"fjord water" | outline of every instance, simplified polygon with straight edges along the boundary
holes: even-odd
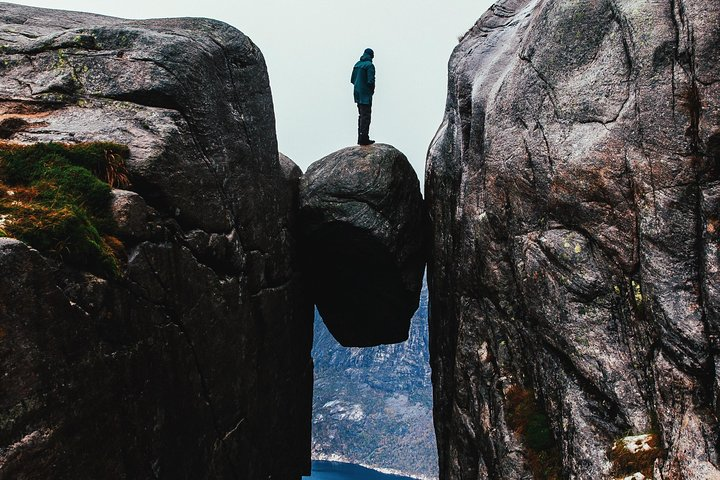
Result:
[[[414,480],[410,477],[386,474],[357,465],[353,464],[336,462],[322,461],[314,461],[312,464],[312,471],[311,476],[301,478],[311,480]]]

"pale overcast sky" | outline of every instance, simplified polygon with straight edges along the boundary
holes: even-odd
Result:
[[[357,135],[357,113],[349,80],[352,67],[367,46],[374,49],[377,74],[377,85],[373,103],[373,118],[370,131],[372,139],[393,145],[407,155],[422,181],[426,150],[442,119],[446,97],[447,63],[458,36],[466,32],[492,4],[493,0],[234,0],[24,0],[17,3],[42,7],[84,11],[128,18],[148,18],[189,16],[214,18],[233,25],[251,38],[261,49],[267,62],[273,94],[280,150],[305,170],[309,164],[340,148],[355,144]]]

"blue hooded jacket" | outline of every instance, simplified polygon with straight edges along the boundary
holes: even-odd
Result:
[[[375,88],[375,68],[372,61],[374,55],[372,49],[367,49],[358,62],[354,65],[351,77],[351,82],[354,86],[354,99],[356,104],[372,105],[372,98]]]

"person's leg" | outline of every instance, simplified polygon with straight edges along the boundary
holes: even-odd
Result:
[[[369,130],[371,119],[371,106],[358,104],[359,116],[359,123],[358,134],[359,132],[358,144],[369,144],[373,142],[369,138]]]
[[[358,139],[356,143],[361,144],[363,140],[363,129],[364,121],[363,108],[364,106],[360,104],[357,104],[358,110]]]
[[[369,130],[371,122],[371,105],[367,105],[366,116],[366,120],[365,131],[367,134],[368,141],[369,139]]]

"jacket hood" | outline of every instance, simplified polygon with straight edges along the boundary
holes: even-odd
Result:
[[[374,57],[374,51],[370,48],[366,48],[363,53],[363,54],[360,59],[360,61],[371,61]]]

